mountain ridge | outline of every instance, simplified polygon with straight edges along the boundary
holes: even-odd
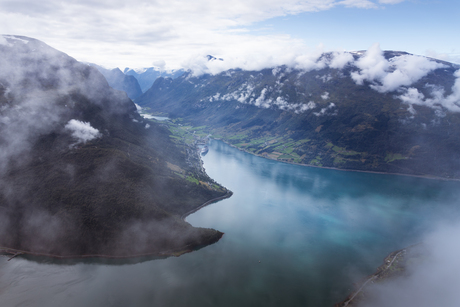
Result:
[[[194,75],[191,71],[176,79],[157,79],[151,89],[135,100],[138,105],[148,107],[154,112],[166,114],[173,118],[181,118],[195,126],[207,126],[208,132],[244,150],[281,161],[308,165],[367,171],[447,178],[459,178],[458,162],[460,123],[458,103],[460,88],[458,65],[396,51],[382,51],[376,46],[365,52],[345,53],[327,53],[301,67],[281,66],[254,71],[232,69],[213,74]]]
[[[140,69],[133,69],[128,67],[123,70],[124,74],[128,76],[132,76],[137,79],[140,85],[142,92],[146,92],[153,84],[157,78],[161,77],[165,77],[176,78],[180,76],[185,72],[183,69],[163,70],[157,67],[151,67]]]

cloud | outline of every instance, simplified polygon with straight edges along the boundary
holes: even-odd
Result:
[[[227,57],[217,54],[218,57],[222,57],[224,61],[209,61],[204,55],[196,55],[189,57],[186,61],[182,62],[181,66],[192,71],[194,76],[199,76],[203,74],[217,74],[230,69],[240,68],[244,70],[255,71],[267,68],[274,68],[283,65],[304,71],[319,70],[328,67],[340,69],[353,62],[353,57],[351,53],[344,51],[337,51],[331,52],[331,58],[324,56],[324,46],[321,44],[314,48],[308,48],[299,40],[294,43],[289,37],[279,37],[266,40],[260,37],[256,39],[249,39],[245,44],[245,48],[236,47],[232,47],[226,52],[231,51]],[[288,51],[285,46],[289,46]],[[265,52],[270,49],[270,53]],[[247,50],[251,51],[249,54]]]
[[[307,71],[316,70],[322,69],[326,67],[328,63],[326,58],[321,58],[324,52],[324,48],[323,45],[319,45],[316,49],[311,52],[296,56],[294,60],[294,68],[303,70]]]
[[[65,125],[65,129],[71,131],[73,137],[77,139],[79,143],[85,143],[88,141],[92,140],[101,136],[100,132],[96,129],[91,126],[89,122],[83,122],[78,120],[72,119]]]
[[[397,4],[402,2],[406,0],[379,0],[379,3],[384,4]]]
[[[370,1],[364,0],[344,0],[339,2],[340,4],[345,6],[348,7],[353,7],[362,8],[366,9],[377,8],[377,5],[374,3]]]
[[[245,48],[258,42],[263,45],[270,41],[273,47],[282,40],[288,41],[283,50],[289,53],[291,42],[296,46],[299,40],[283,35],[263,35],[247,27],[256,23],[278,17],[329,10],[337,7],[368,8],[378,7],[374,2],[367,0],[249,0],[220,1],[206,0],[189,1],[181,0],[162,0],[154,1],[132,0],[129,4],[124,1],[97,1],[93,0],[73,1],[44,0],[39,2],[30,0],[20,1],[0,1],[0,26],[3,32],[9,32],[13,34],[21,34],[40,39],[82,61],[95,62],[104,66],[143,67],[152,63],[152,59],[162,59],[172,67],[176,67],[191,54],[210,54],[217,49],[229,48],[233,46],[232,50]],[[283,53],[276,53],[274,57]],[[226,55],[232,54],[230,50]]]
[[[331,62],[329,63],[329,67],[337,69],[342,69],[349,63],[354,61],[352,54],[348,52],[341,52],[335,51],[337,52],[333,52],[333,58]]]
[[[295,40],[287,36],[254,37],[250,35],[243,37],[233,35],[226,37],[225,50],[221,49],[214,50],[210,54],[219,58],[223,58],[223,61],[210,61],[205,57],[203,53],[197,53],[188,57],[182,62],[180,66],[193,71],[195,75],[200,75],[206,73],[217,74],[223,71],[235,68],[239,68],[247,70],[260,70],[266,68],[272,68],[285,64],[292,67],[296,66],[300,68],[315,67],[315,61],[322,55],[322,45],[315,49],[307,48],[301,40]]]
[[[361,307],[381,307],[385,306],[400,307],[416,306],[421,307],[437,306],[450,307],[460,306],[460,273],[460,245],[456,239],[460,236],[460,225],[445,225],[440,227],[434,232],[427,236],[424,242],[424,246],[425,254],[421,262],[409,263],[407,276],[394,279],[371,288],[367,296],[367,301],[358,305]]]
[[[454,53],[456,52],[448,53],[440,53],[432,49],[429,49],[424,52],[425,56],[433,58],[440,60],[449,62],[454,63],[460,63],[460,53]]]
[[[424,105],[437,110],[442,111],[441,108],[444,108],[452,112],[460,112],[460,70],[458,70],[453,74],[456,78],[455,82],[452,88],[452,94],[445,96],[443,88],[433,88],[430,94],[431,94],[432,98],[427,98],[415,88],[408,88],[404,94],[397,96],[401,101],[412,106],[413,105]]]
[[[366,81],[370,82],[372,88],[382,93],[391,92],[396,90],[404,86],[409,86],[423,77],[432,71],[446,66],[442,64],[424,57],[405,54],[393,57],[389,60],[385,59],[383,52],[380,48],[379,44],[374,44],[360,59],[355,62],[355,66],[361,70],[350,73],[351,77],[358,85],[362,85]]]
[[[410,105],[411,106],[414,104],[420,105],[424,104],[424,95],[417,90],[419,89],[413,88],[408,88],[404,94],[397,97],[403,102]],[[415,114],[415,111],[412,106],[409,111],[413,114]]]
[[[382,79],[386,74],[386,70],[388,69],[389,65],[388,61],[384,58],[383,53],[378,43],[373,44],[361,58],[355,62],[355,66],[358,67],[361,71],[351,73],[351,76],[358,85],[362,85],[366,81],[371,81]]]
[[[380,92],[386,92],[393,91],[402,86],[408,86],[419,80],[433,70],[445,67],[445,65],[439,63],[420,56],[408,55],[403,55],[390,59],[390,67],[395,70],[388,73],[381,79],[382,85],[374,87]]]
[[[152,64],[154,67],[158,67],[160,70],[164,70],[166,66],[166,62],[163,60],[155,60],[157,61],[153,61]]]
[[[333,116],[338,114],[337,108],[334,112],[330,113],[327,112],[337,107],[336,106],[334,103],[330,103],[327,107],[323,108],[318,112],[314,112],[313,114],[318,117],[320,116],[327,115],[333,115]]]
[[[8,46],[8,42],[4,36],[0,35],[0,45]]]

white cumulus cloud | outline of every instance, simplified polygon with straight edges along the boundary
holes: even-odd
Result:
[[[364,81],[372,81],[382,79],[386,74],[389,65],[388,61],[384,58],[383,53],[378,43],[375,43],[368,49],[364,56],[355,62],[355,66],[359,68],[361,71],[351,73],[351,76],[358,85],[362,85]]]
[[[427,98],[415,88],[408,88],[404,94],[397,96],[401,101],[412,106],[413,105],[422,105],[427,106],[431,108],[436,109],[444,108],[452,112],[460,112],[460,70],[458,70],[453,74],[456,78],[455,82],[452,88],[452,93],[446,96],[443,88],[434,88],[431,92],[431,98]]]
[[[65,129],[69,130],[72,134],[71,135],[78,140],[78,143],[85,143],[88,141],[92,140],[101,136],[100,132],[96,129],[91,126],[89,122],[83,122],[78,120],[72,119],[65,125]]]
[[[456,239],[460,236],[460,225],[445,225],[429,235],[424,241],[424,246],[420,247],[424,252],[424,256],[419,258],[419,262],[409,262],[408,266],[407,273],[400,277],[377,285],[371,286],[366,296],[367,301],[357,305],[360,307],[384,307],[388,306],[397,307],[406,307],[410,306],[427,307],[437,306],[450,307],[460,306],[460,264],[460,245]]]
[[[423,77],[433,70],[444,67],[444,65],[431,60],[425,57],[410,55],[404,55],[392,58],[389,62],[392,69],[395,69],[391,72],[389,72],[380,80],[382,84],[374,87],[380,92],[386,92],[393,91],[402,86],[409,86]]]
[[[331,62],[329,63],[329,67],[337,69],[342,69],[349,63],[354,61],[352,54],[348,52],[333,52],[333,58]]]
[[[376,43],[359,59],[355,62],[355,66],[361,70],[350,73],[351,77],[358,85],[362,85],[366,81],[370,82],[372,88],[382,93],[394,91],[404,86],[409,86],[423,77],[432,71],[436,69],[445,67],[445,65],[424,57],[406,54],[393,57],[388,60],[384,57],[383,52],[380,48],[379,44]]]

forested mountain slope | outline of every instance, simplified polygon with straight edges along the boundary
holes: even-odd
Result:
[[[176,79],[161,78],[156,81],[150,90],[137,99],[136,103],[159,113],[167,114],[173,118],[180,118],[196,126],[203,126],[215,136],[252,153],[282,161],[343,169],[394,173],[460,179],[460,74],[458,65],[401,52],[380,50],[377,44],[367,51],[325,53],[314,59],[306,58],[293,64],[255,71],[232,69],[219,72],[199,74],[191,71]]]
[[[0,246],[31,252],[66,256],[95,254],[114,256],[130,256],[144,254],[171,254],[193,249],[217,241],[223,234],[215,230],[194,228],[179,217],[207,201],[226,194],[227,190],[215,184],[201,169],[196,150],[183,144],[172,142],[169,130],[140,117],[133,102],[122,92],[112,89],[101,74],[94,68],[79,62],[37,40],[15,36],[0,36],[0,232]]]

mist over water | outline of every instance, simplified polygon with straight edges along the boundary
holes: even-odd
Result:
[[[64,264],[49,260],[44,263],[17,257],[7,262],[8,257],[0,257],[0,300],[2,306],[272,306],[330,306],[343,299],[352,290],[353,284],[374,271],[388,253],[419,242],[441,222],[456,222],[460,216],[457,202],[460,183],[399,176],[347,172],[296,166],[264,159],[247,154],[217,141],[211,141],[207,155],[203,157],[205,169],[211,177],[234,192],[231,198],[208,206],[186,218],[194,226],[214,228],[226,233],[218,243],[179,257],[146,261],[134,264],[116,265],[101,264],[97,261],[73,264]]]

